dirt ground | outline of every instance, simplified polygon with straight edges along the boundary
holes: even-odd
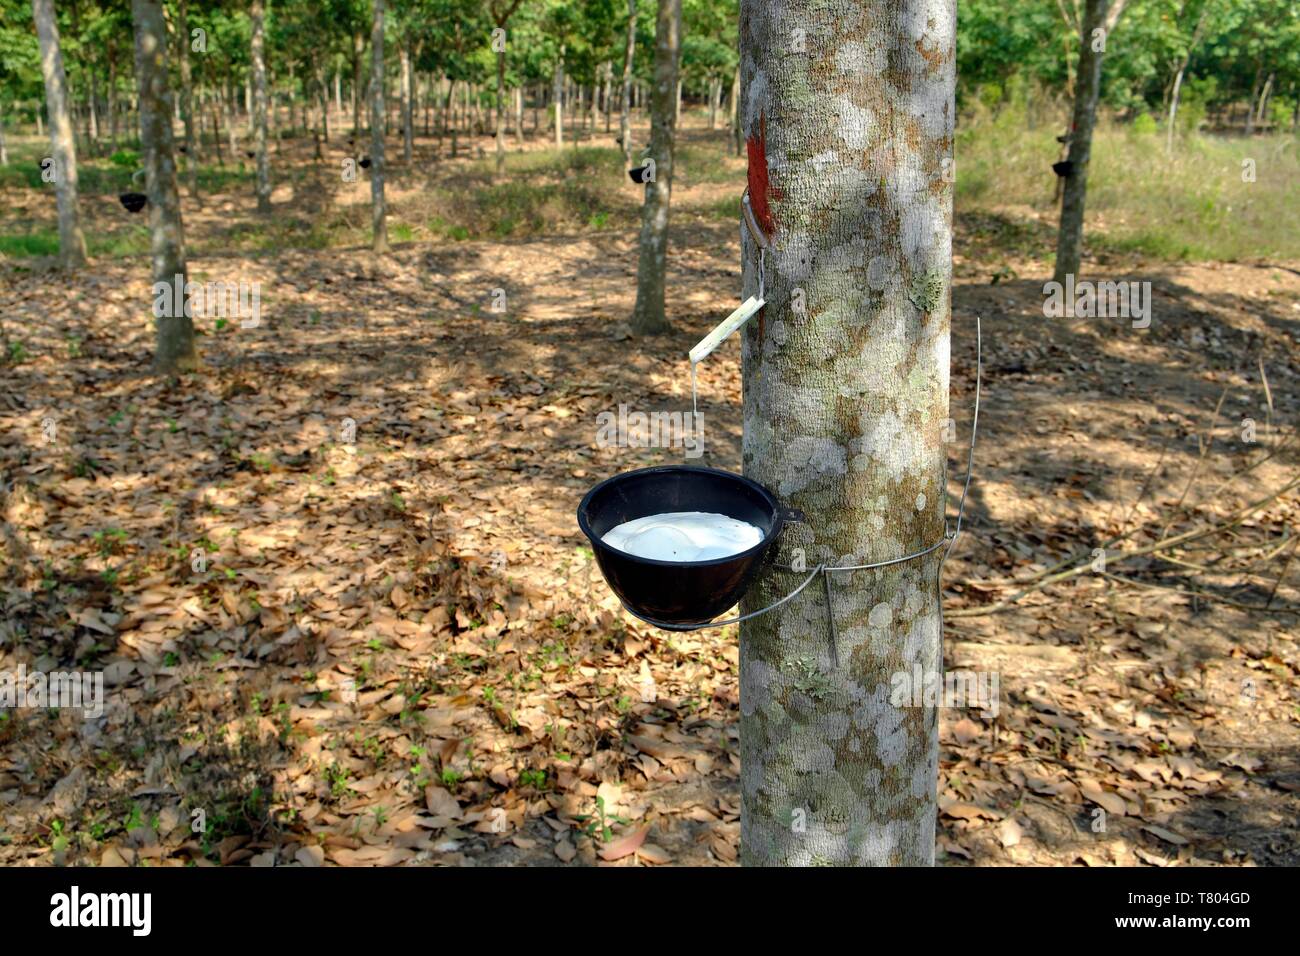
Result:
[[[204,371],[173,386],[150,376],[147,259],[101,260],[71,283],[46,270],[0,265],[0,308],[8,338],[20,329],[26,356],[0,368],[1,667],[103,670],[108,700],[100,718],[46,710],[8,711],[0,725],[0,864],[735,864],[739,837],[737,636],[734,630],[661,633],[623,614],[593,564],[573,511],[596,479],[681,453],[596,446],[596,415],[619,405],[680,411],[691,401],[686,350],[738,302],[738,227],[692,211],[740,188],[732,186],[685,181],[677,193],[668,300],[674,333],[644,342],[626,337],[636,275],[635,235],[625,228],[504,242],[404,242],[378,267],[364,247],[193,256],[192,274],[263,283],[261,327],[204,325]],[[1297,698],[1300,499],[1295,483],[1300,274],[1295,263],[1175,264],[1116,258],[1094,260],[1091,277],[1151,281],[1152,324],[1136,330],[1124,319],[1045,319],[1042,306],[1050,215],[1009,209],[958,212],[956,244],[949,515],[955,514],[975,389],[975,316],[982,317],[984,370],[978,446],[963,535],[945,569],[945,664],[999,675],[1000,712],[942,711],[939,860],[946,865],[1297,865],[1300,860],[1300,702]],[[733,338],[700,369],[709,465],[739,467],[739,347]],[[253,220],[251,195],[209,197],[188,226],[195,235]],[[277,192],[283,215],[309,215],[363,200],[300,189]],[[1085,569],[1033,590],[1055,566]],[[117,217],[109,201],[89,217]]]

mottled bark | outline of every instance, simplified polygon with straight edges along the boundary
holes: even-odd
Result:
[[[517,145],[522,147],[524,142],[524,133],[523,129],[524,121],[524,103],[522,86],[516,86],[514,92],[514,99],[515,109],[514,113],[515,121],[515,134]]]
[[[371,138],[372,248],[377,254],[388,251],[388,237],[386,228],[384,137],[384,26],[385,0],[373,0],[373,9],[371,43],[372,48],[371,97]]]
[[[187,272],[184,236],[173,144],[171,95],[168,86],[167,33],[162,4],[156,0],[132,0],[132,13],[135,29],[135,64],[139,93],[140,136],[145,168],[151,238],[152,280],[174,288],[177,282],[183,291]],[[166,297],[172,306],[156,316],[156,348],[153,368],[162,375],[194,369],[198,365],[192,320],[186,313],[184,294]]]
[[[1081,263],[1082,246],[1087,180],[1096,110],[1099,94],[1104,51],[1093,38],[1093,29],[1103,29],[1109,0],[1086,0],[1067,161],[1071,164],[1069,176],[1064,177],[1054,280],[1064,284],[1068,275],[1078,276]]]
[[[8,165],[8,156],[4,125],[3,100],[0,98],[0,166]]]
[[[620,135],[625,164],[630,167],[632,152],[632,136],[630,123],[631,100],[633,84],[632,74],[635,49],[636,0],[628,0],[628,21],[622,83],[620,127]]]
[[[944,533],[945,451],[942,430],[948,406],[952,199],[951,170],[955,83],[956,0],[741,0],[742,123],[748,134],[749,182],[755,216],[774,244],[765,261],[765,309],[743,330],[743,471],[803,515],[782,534],[777,561],[788,566],[856,565],[900,557],[940,541]],[[822,580],[779,609],[740,625],[742,860],[745,865],[926,865],[934,858],[938,742],[936,710],[891,702],[894,675],[941,666],[938,553],[887,568],[833,573],[831,587],[838,638],[833,647]],[[768,568],[741,606],[746,613],[767,606],[792,591],[804,575]],[[745,295],[757,293],[758,247],[746,231],[742,249]],[[794,29],[804,30],[804,52],[791,52]]]
[[[37,31],[46,96],[46,105],[55,175],[55,186],[59,236],[60,262],[64,269],[71,270],[84,266],[87,256],[85,240],[79,223],[77,164],[73,125],[69,110],[68,83],[61,52],[60,39],[52,0],[33,0],[33,13]]]
[[[679,86],[678,80],[681,40],[681,0],[659,0],[657,15],[654,84],[651,101],[651,133],[648,156],[655,161],[654,180],[645,185],[639,251],[637,297],[631,321],[632,332],[640,335],[661,333],[671,329],[665,313],[665,281],[670,199],[673,173],[676,120],[673,97]]]
[[[252,73],[253,107],[253,128],[256,169],[256,187],[257,209],[258,213],[269,213],[271,209],[271,190],[267,149],[267,77],[265,59],[265,21],[263,0],[251,0],[249,11],[251,27],[251,40],[250,49]]]

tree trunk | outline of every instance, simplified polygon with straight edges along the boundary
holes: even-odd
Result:
[[[339,71],[335,70],[333,77],[334,99],[336,116],[343,116],[343,111],[341,91],[341,77]]]
[[[195,134],[193,99],[193,80],[190,53],[191,36],[188,21],[186,0],[180,0],[178,7],[178,20],[177,33],[181,87],[180,94],[180,107],[185,133],[185,167],[187,171],[188,187],[191,197],[198,197],[197,179],[197,168],[200,158],[200,145]]]
[[[85,241],[79,221],[77,163],[72,121],[69,113],[68,86],[61,50],[59,34],[52,0],[33,0],[33,12],[38,38],[44,82],[55,178],[60,257],[61,266],[68,271],[85,266],[87,254]]]
[[[223,104],[225,112],[225,121],[229,147],[233,162],[239,162],[239,148],[237,136],[237,112],[234,101],[236,88],[228,72],[225,81]]]
[[[721,83],[720,78],[712,75],[709,79],[709,128],[711,131],[716,129],[716,123],[719,104]]]
[[[132,0],[132,14],[135,27],[135,63],[139,92],[140,135],[146,173],[155,303],[156,333],[155,372],[165,375],[191,370],[198,366],[192,319],[187,313],[185,287],[187,269],[183,226],[173,150],[172,114],[166,58],[167,32],[162,5],[158,0]],[[158,300],[170,301],[170,308],[158,308]],[[162,289],[172,289],[172,296],[159,296]]]
[[[85,69],[88,79],[88,94],[87,101],[89,122],[88,139],[90,156],[97,156],[99,152],[98,88],[97,77],[97,72],[93,63],[88,63]]]
[[[517,145],[522,148],[524,141],[524,133],[523,129],[524,121],[524,109],[523,90],[522,86],[516,86],[514,92],[515,114],[515,133]]]
[[[1256,121],[1257,125],[1264,125],[1266,122],[1266,108],[1273,86],[1275,74],[1270,71],[1258,101],[1258,107],[1256,113]],[[92,132],[93,130],[93,113],[92,115]]]
[[[625,60],[623,69],[620,126],[620,135],[625,165],[630,167],[632,151],[632,135],[630,125],[631,99],[633,86],[632,72],[635,49],[636,0],[628,0],[628,25],[625,50]]]
[[[1170,98],[1169,111],[1167,125],[1167,154],[1172,156],[1175,131],[1176,120],[1180,97],[1181,87],[1188,62],[1188,58],[1184,58],[1180,65],[1175,77]]]
[[[384,186],[385,165],[384,160],[384,64],[383,57],[385,0],[373,0],[371,98],[371,173],[373,249],[378,255],[388,251]]]
[[[271,212],[269,170],[267,151],[267,82],[264,47],[265,41],[264,0],[251,0],[249,11],[251,27],[251,58],[254,111],[253,119],[256,167],[256,188],[257,210],[260,214]]]
[[[683,83],[682,79],[679,77],[676,83],[676,94],[674,110],[674,122],[676,126],[680,126],[681,122]]]
[[[1103,28],[1110,0],[1086,0],[1067,162],[1071,164],[1070,173],[1064,179],[1054,280],[1064,285],[1067,275],[1074,275],[1077,281],[1080,267],[1087,179],[1095,117],[1099,93],[1104,49],[1095,49],[1098,45],[1093,36],[1093,30]]]
[[[613,110],[611,101],[613,92],[613,71],[612,62],[606,61],[604,68],[604,85],[603,104],[605,131],[606,135],[611,132]]]
[[[403,130],[403,155],[404,161],[408,166],[412,163],[413,145],[413,118],[411,57],[409,47],[403,42],[399,47],[399,52],[401,71],[402,101],[401,105]]]
[[[8,166],[8,156],[4,125],[3,100],[0,98],[0,166]]]
[[[503,174],[505,162],[505,149],[504,145],[505,131],[505,112],[506,108],[505,93],[505,53],[503,45],[497,52],[495,130],[495,167],[497,175]]]
[[[554,94],[554,128],[555,144],[557,148],[563,146],[563,109],[564,47],[562,44],[558,56],[555,62],[553,82]]]
[[[733,78],[730,107],[731,114],[730,119],[735,156],[741,155],[741,146],[743,138],[741,131],[740,115],[738,106],[740,95],[740,69],[738,65]]]
[[[212,125],[214,136],[214,144],[217,156],[218,164],[223,167],[225,163],[221,142],[219,93],[215,93],[212,98],[211,110],[212,120]]]
[[[116,102],[117,83],[116,60],[114,47],[110,45],[108,49],[108,86],[105,103],[110,139],[110,153],[117,153],[118,141],[118,132]]]
[[[352,50],[353,82],[351,93],[351,101],[353,125],[352,133],[354,138],[358,136],[360,129],[360,113],[362,89],[362,62],[363,40],[360,34],[354,34]]]
[[[681,32],[681,0],[659,0],[656,27],[656,45],[651,113],[651,133],[649,154],[655,163],[655,179],[645,185],[638,267],[637,296],[631,323],[633,332],[639,335],[656,334],[669,330],[664,301],[669,212],[674,161],[674,141],[676,125],[673,97],[678,85]]]
[[[800,548],[809,567],[874,563],[914,553],[943,540],[950,310],[952,193],[945,161],[953,154],[956,0],[838,0],[829,8],[818,0],[742,0],[740,49],[749,163],[748,181],[755,217],[773,245],[765,260],[765,309],[743,329],[743,470],[802,515],[783,532],[778,563],[800,567]],[[834,572],[776,610],[740,625],[741,861],[746,865],[930,865],[934,860],[938,745],[936,708],[890,702],[896,676],[938,672],[942,659],[938,552],[878,570]],[[763,608],[790,593],[804,575],[768,567],[742,604],[744,613]],[[758,248],[746,229],[742,246],[745,294],[757,293]],[[790,23],[807,24],[806,53],[788,55]],[[827,627],[828,588],[836,630]]]

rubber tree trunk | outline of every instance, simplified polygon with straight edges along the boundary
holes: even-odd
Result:
[[[37,31],[46,96],[46,107],[54,166],[59,239],[59,258],[63,269],[71,270],[84,266],[87,256],[86,245],[79,221],[77,164],[73,125],[69,111],[68,84],[61,51],[60,39],[52,0],[33,0],[33,13]]]
[[[409,166],[412,160],[413,146],[412,76],[411,67],[411,57],[409,47],[404,43],[399,46],[399,51],[401,71],[403,139],[403,154],[404,162]]]
[[[766,308],[745,326],[743,340],[743,471],[803,515],[783,532],[778,562],[797,567],[862,564],[903,557],[944,539],[945,448],[941,434],[948,407],[952,197],[950,178],[955,106],[955,0],[741,0],[742,121],[747,134],[749,187],[755,216],[774,247],[765,257]],[[895,674],[937,673],[941,658],[939,552],[880,570],[834,572],[830,586],[837,639],[832,641],[823,579],[776,610],[740,625],[742,861],[745,865],[928,865],[934,859],[938,741],[936,709],[894,705],[890,699]],[[790,593],[806,575],[768,568],[742,604],[743,613],[763,608]],[[742,249],[745,295],[757,293],[758,247],[745,229]],[[806,54],[789,55],[790,23],[806,29]]]
[[[681,0],[659,0],[656,27],[656,44],[649,153],[655,164],[655,179],[646,184],[642,211],[636,304],[631,320],[632,331],[637,335],[658,334],[670,329],[665,313],[665,276],[676,120],[674,96],[679,87],[678,80],[681,40]]]
[[[385,0],[373,0],[372,34],[371,113],[371,174],[373,250],[377,253],[385,253],[388,249],[384,181],[385,171],[384,148],[384,26]]]
[[[8,165],[8,161],[7,144],[5,135],[4,124],[3,101],[0,101],[0,166]]]
[[[1068,155],[1070,172],[1064,179],[1054,279],[1064,285],[1068,274],[1078,279],[1080,270],[1087,180],[1096,111],[1100,88],[1104,46],[1094,39],[1094,30],[1104,28],[1109,0],[1086,0]]]
[[[111,44],[108,51],[108,87],[106,97],[106,113],[109,126],[110,144],[110,153],[117,153],[118,141],[118,131],[116,101],[117,85],[116,51]]]
[[[132,13],[135,31],[135,66],[139,92],[139,116],[141,145],[144,156],[151,239],[152,271],[156,302],[160,286],[172,289],[173,295],[160,297],[171,304],[156,315],[155,372],[166,375],[194,369],[198,364],[192,319],[186,313],[184,289],[187,271],[183,226],[174,155],[171,96],[168,88],[167,31],[162,4],[156,0],[132,0]]]
[[[555,144],[557,148],[563,146],[563,103],[564,57],[565,50],[562,44],[554,66],[553,86],[554,114],[554,128]]]
[[[506,128],[505,121],[506,102],[505,97],[505,51],[503,46],[496,53],[496,99],[495,122],[495,169],[498,176],[504,172],[505,160],[505,152],[504,141]]]
[[[362,90],[363,64],[362,65],[363,40],[360,33],[355,33],[353,37],[352,51],[353,83],[351,93],[351,99],[353,126],[352,132],[354,139],[360,132],[360,114]]]
[[[514,104],[515,134],[517,145],[522,148],[524,141],[524,107],[523,90],[522,86],[516,86],[514,90]]]
[[[1167,125],[1167,140],[1166,147],[1167,155],[1172,155],[1173,151],[1175,130],[1177,114],[1180,98],[1181,88],[1189,58],[1184,58],[1181,62],[1173,83]]]
[[[621,113],[620,120],[620,136],[624,156],[625,166],[631,166],[632,146],[632,136],[630,124],[631,101],[633,82],[632,74],[635,50],[636,26],[636,0],[628,0],[628,22],[622,82]]]
[[[180,107],[185,133],[185,149],[188,187],[191,196],[196,197],[198,192],[197,181],[197,169],[200,158],[200,145],[195,134],[192,67],[190,57],[191,38],[187,15],[187,0],[180,0],[178,7],[177,45],[180,71]]]
[[[267,149],[267,116],[268,110],[265,53],[265,21],[263,0],[251,0],[249,11],[251,30],[250,52],[252,73],[254,142],[255,146],[257,212],[268,214],[271,210],[271,190]]]
[[[740,96],[740,70],[738,65],[733,78],[730,102],[730,119],[735,155],[739,156],[741,152],[743,139],[738,105]]]

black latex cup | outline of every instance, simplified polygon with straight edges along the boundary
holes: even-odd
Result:
[[[778,501],[767,489],[743,476],[715,469],[684,466],[659,466],[619,474],[600,483],[589,491],[577,509],[578,524],[591,543],[599,567],[610,587],[629,610],[666,628],[707,623],[738,602],[750,586],[764,558],[782,529],[782,512]],[[602,543],[603,535],[622,523],[647,516],[673,512],[699,512],[720,514],[750,523],[763,531],[763,538],[756,546],[733,556],[701,562],[675,562],[636,557]]]
[[[147,201],[147,197],[144,193],[131,192],[119,194],[119,200],[124,208],[129,212],[134,213],[138,213],[145,205]]]
[[[1068,161],[1060,161],[1053,164],[1052,168],[1058,177],[1067,177],[1073,175],[1074,166],[1074,162]]]
[[[628,171],[631,179],[634,183],[643,184],[646,182],[645,177],[649,166],[633,167]]]

